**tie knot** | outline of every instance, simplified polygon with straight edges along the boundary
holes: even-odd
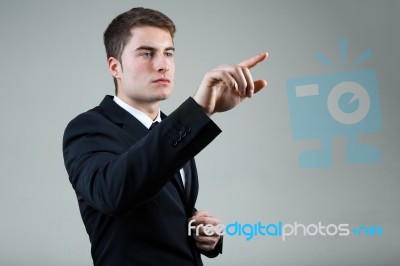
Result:
[[[159,124],[159,122],[157,121],[155,122],[153,122],[149,129],[150,130],[155,129],[153,128]]]

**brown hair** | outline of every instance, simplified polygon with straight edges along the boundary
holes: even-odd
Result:
[[[104,33],[104,42],[107,58],[113,57],[121,62],[122,53],[126,45],[132,36],[131,35],[131,31],[134,27],[147,26],[151,26],[163,29],[168,30],[173,39],[176,29],[172,20],[162,13],[158,11],[141,7],[137,7],[125,12],[115,17],[109,25]],[[117,91],[117,85],[115,77],[114,80],[115,88]]]

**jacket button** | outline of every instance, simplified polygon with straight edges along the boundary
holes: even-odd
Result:
[[[171,138],[169,142],[172,146],[177,146],[178,142],[172,138]]]
[[[179,134],[181,137],[185,137],[186,136],[186,132],[181,130],[179,133]]]
[[[191,131],[191,127],[188,125],[186,125],[185,128],[186,133],[190,133]]]

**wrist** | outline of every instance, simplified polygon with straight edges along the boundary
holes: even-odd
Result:
[[[201,97],[198,97],[197,94],[192,97],[197,104],[199,105],[206,115],[210,117],[213,113],[209,110],[211,109],[207,107],[207,103],[206,105],[201,99]]]

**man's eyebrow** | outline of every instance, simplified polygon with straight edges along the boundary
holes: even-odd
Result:
[[[140,47],[136,48],[136,51],[142,50],[153,51],[157,50],[156,48],[149,46],[138,46]],[[175,48],[173,47],[168,47],[163,50],[171,51],[175,51]]]

